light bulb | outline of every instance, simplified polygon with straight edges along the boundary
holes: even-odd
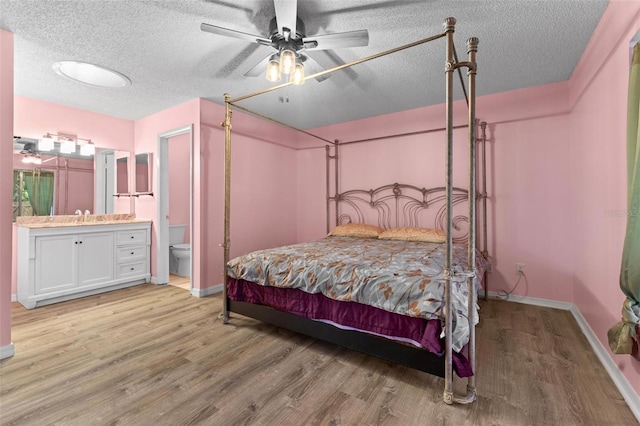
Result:
[[[278,82],[281,78],[280,65],[277,59],[277,55],[273,55],[269,62],[267,66],[266,76],[267,80],[274,82]]]
[[[290,77],[290,81],[292,84],[299,85],[303,84],[305,80],[304,73],[304,66],[301,64],[296,64],[294,69]]]
[[[293,70],[295,66],[295,54],[292,50],[288,49],[283,49],[280,53],[280,69],[281,73],[290,74]]]

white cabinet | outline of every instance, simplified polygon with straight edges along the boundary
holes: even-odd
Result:
[[[136,222],[121,224],[61,226],[57,227],[18,227],[18,301],[29,309],[38,306],[148,282],[150,278],[150,222]]]

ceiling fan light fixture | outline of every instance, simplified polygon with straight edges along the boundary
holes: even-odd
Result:
[[[304,67],[301,63],[297,63],[294,69],[291,74],[290,78],[290,82],[295,85],[300,85],[304,84],[305,79],[304,72]]]
[[[280,72],[286,74],[291,74],[294,69],[296,63],[296,59],[295,52],[288,48],[283,48],[280,52]]]
[[[277,82],[281,80],[280,64],[278,60],[277,55],[273,55],[270,60],[267,66],[266,77],[268,81]]]
[[[22,163],[27,164],[41,165],[42,163],[41,157],[37,154],[30,152],[26,152],[28,153],[25,153],[22,159]]]

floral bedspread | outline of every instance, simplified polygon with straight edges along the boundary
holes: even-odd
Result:
[[[231,260],[227,266],[228,276],[267,286],[299,289],[309,293],[321,293],[328,297],[342,301],[352,301],[369,305],[399,314],[428,319],[443,319],[444,301],[444,282],[445,244],[356,238],[331,236],[311,242],[257,251]],[[466,245],[454,245],[453,252],[452,304],[453,314],[452,348],[459,352],[468,341],[469,333],[467,307],[468,290],[465,278],[454,274],[464,272],[467,257]],[[478,251],[477,255],[475,284],[478,289],[486,263]],[[474,313],[474,323],[478,322],[477,304]]]

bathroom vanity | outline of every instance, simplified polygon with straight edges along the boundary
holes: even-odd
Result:
[[[149,282],[150,278],[150,235],[151,221],[129,220],[97,221],[79,219],[75,222],[47,223],[18,223],[17,260],[17,283],[18,301],[28,309],[43,305]]]

